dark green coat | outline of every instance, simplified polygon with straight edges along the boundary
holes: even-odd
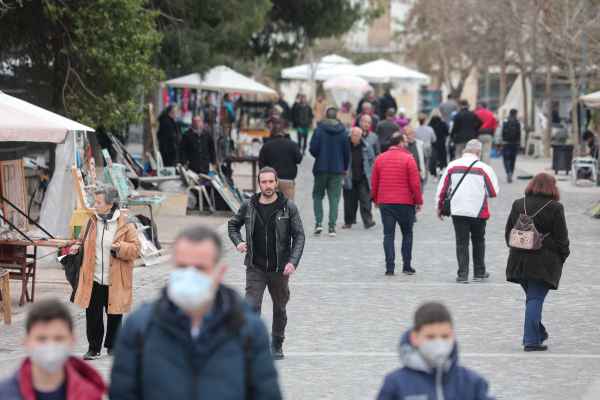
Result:
[[[535,251],[516,250],[511,248],[507,263],[506,275],[508,281],[518,283],[516,278],[520,277],[535,281],[541,281],[550,283],[553,290],[558,288],[564,262],[570,254],[568,234],[563,205],[555,199],[543,209],[534,219],[535,227],[541,235],[551,232],[548,236],[542,240],[542,249]],[[505,229],[505,238],[508,246],[510,232],[516,223],[520,214],[524,214],[524,203],[522,198],[514,201]],[[551,198],[540,196],[526,196],[527,215],[533,215],[545,205]],[[519,268],[521,260],[523,264],[523,272],[521,277]]]

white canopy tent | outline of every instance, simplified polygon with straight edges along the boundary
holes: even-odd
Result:
[[[598,91],[582,96],[580,96],[579,100],[582,105],[587,108],[593,109],[597,109],[600,108],[600,91]]]
[[[64,143],[68,131],[73,130],[96,132],[91,128],[34,105],[22,100],[0,92],[0,142],[5,141],[51,142],[54,143]]]
[[[300,80],[310,80],[314,69],[314,79],[317,81],[323,81],[337,76],[346,75],[357,75],[357,66],[353,64],[351,60],[335,54],[332,54],[321,58],[318,62],[304,64],[292,67],[281,69],[281,75],[283,79]]]
[[[328,79],[323,84],[323,88],[330,91],[335,103],[340,108],[344,102],[349,102],[352,104],[357,104],[367,91],[374,91],[373,87],[364,79],[360,77],[349,75],[344,76],[340,76]]]
[[[276,91],[237,72],[226,66],[217,66],[208,71],[203,77],[197,73],[192,74],[172,79],[164,82],[168,86],[174,87],[189,88],[226,92],[239,92],[251,94],[258,94],[277,95]]]
[[[380,59],[360,65],[357,70],[356,75],[360,76],[373,83],[388,83],[397,80],[401,80],[410,81],[424,85],[428,85],[431,81],[431,77],[418,71],[408,68],[384,59]]]

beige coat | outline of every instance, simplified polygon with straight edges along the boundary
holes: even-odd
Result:
[[[324,100],[320,102],[316,101],[313,107],[313,113],[315,122],[321,122],[321,120],[325,118],[325,111],[327,107],[328,103]]]
[[[120,242],[119,258],[110,257],[109,272],[109,289],[108,314],[123,314],[131,310],[132,300],[132,283],[133,261],[139,256],[141,244],[133,224],[127,224],[121,215],[118,219],[118,227],[113,243]],[[78,287],[74,299],[75,305],[85,308],[89,306],[94,280],[95,244],[97,221],[97,217],[94,213],[84,224],[76,244],[81,244],[89,220],[92,222],[84,244],[84,252],[83,263],[80,272]]]

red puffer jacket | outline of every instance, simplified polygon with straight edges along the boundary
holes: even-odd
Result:
[[[410,152],[403,148],[392,146],[388,151],[378,156],[373,167],[371,182],[372,194],[375,203],[422,205],[423,203],[419,172],[416,162]]]

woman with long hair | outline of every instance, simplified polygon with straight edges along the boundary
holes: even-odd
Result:
[[[542,248],[534,251],[510,248],[506,271],[507,280],[521,285],[526,294],[525,322],[523,340],[524,351],[543,351],[549,349],[543,342],[548,339],[549,335],[541,321],[543,303],[550,289],[557,290],[562,273],[563,265],[570,253],[568,233],[563,205],[559,202],[560,194],[554,177],[545,173],[540,173],[533,178],[525,190],[525,198],[519,199],[514,202],[505,229],[506,242],[508,246],[511,232],[521,214],[532,216],[535,227],[542,237]]]
[[[443,117],[439,109],[435,107],[430,114],[429,126],[433,128],[437,139],[434,144],[434,148],[436,152],[437,156],[437,166],[440,170],[440,172],[448,166],[447,157],[446,140],[449,134],[448,127],[446,123],[444,122]]]

